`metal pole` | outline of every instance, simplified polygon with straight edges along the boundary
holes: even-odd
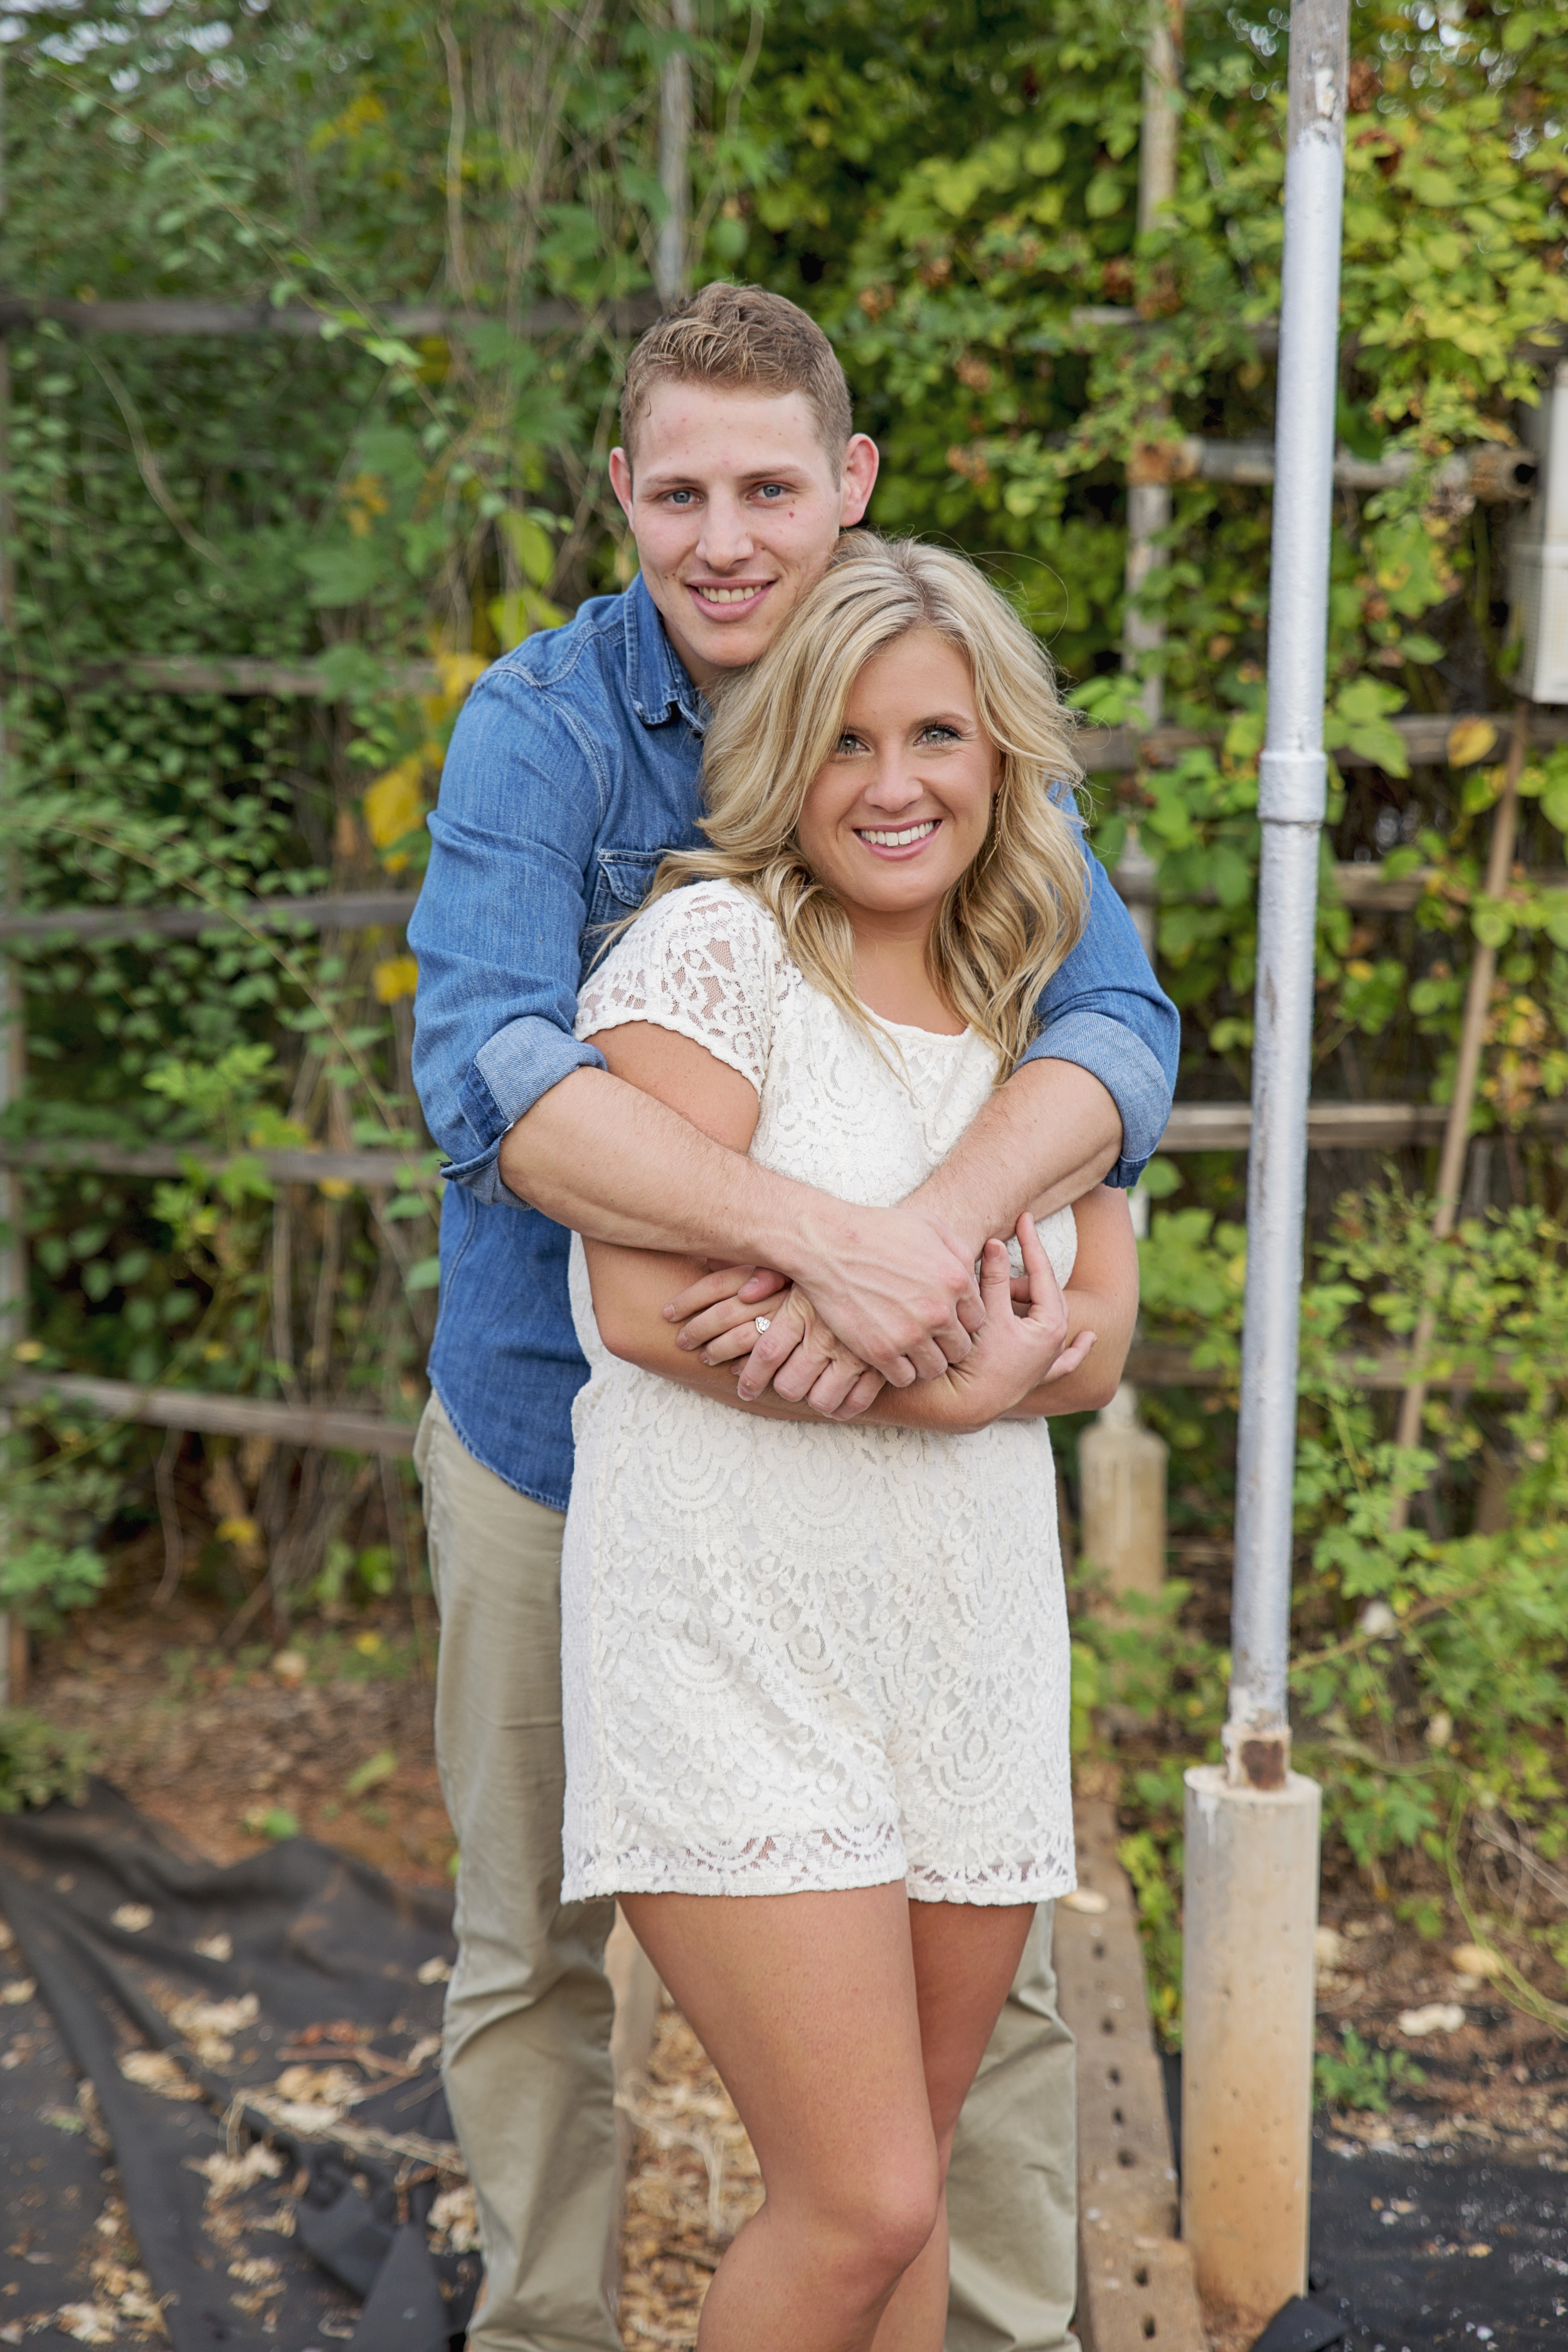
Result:
[[[655,278],[659,299],[667,308],[680,300],[689,289],[689,237],[692,105],[689,57],[683,46],[668,56],[660,73],[659,175],[666,208],[656,236]],[[692,0],[670,0],[670,29],[684,37],[692,35],[695,22]]]
[[[1299,1326],[1313,997],[1316,879],[1327,784],[1322,734],[1334,431],[1348,0],[1293,0],[1290,22],[1281,336],[1277,401],[1267,737],[1260,774],[1261,856],[1230,1701],[1223,1767],[1196,1767],[1185,1775],[1183,2236],[1191,2242],[1201,2293],[1263,2320],[1305,2287],[1309,2241],[1320,1790],[1290,1769],[1287,1702]]]
[[[1327,785],[1322,737],[1336,384],[1348,0],[1292,0],[1290,32],[1284,251],[1271,558],[1268,730],[1258,784],[1262,832],[1247,1216],[1247,1253],[1237,1499],[1232,1677],[1226,1750],[1232,1785],[1282,1786],[1289,1758],[1285,1683],[1288,1664],[1300,1298],[1312,1022],[1317,872]]]

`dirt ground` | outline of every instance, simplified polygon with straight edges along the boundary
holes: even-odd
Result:
[[[297,1829],[357,1854],[396,1880],[447,1885],[456,1852],[437,1786],[431,1736],[433,1634],[395,1603],[336,1627],[301,1630],[280,1658],[260,1645],[226,1656],[216,1645],[216,1621],[197,1603],[180,1603],[164,1618],[100,1609],[38,1654],[26,1703],[58,1724],[90,1733],[105,1772],[144,1811],[216,1859],[233,1860]],[[1330,2146],[1486,2148],[1568,2173],[1568,2043],[1509,2006],[1493,1985],[1454,1965],[1463,1929],[1425,1939],[1352,1885],[1325,1894],[1320,1979],[1320,2048],[1339,2050],[1347,2023],[1371,2046],[1405,2050],[1426,2081],[1394,2092],[1389,2114],[1338,2110],[1329,2117]],[[623,2243],[622,2328],[626,2347],[691,2345],[703,2296],[730,2236],[761,2199],[754,2158],[732,2107],[685,2021],[664,2009],[647,2082],[632,2097],[635,2138]],[[1411,2031],[1412,2011],[1458,2009],[1463,2023]]]

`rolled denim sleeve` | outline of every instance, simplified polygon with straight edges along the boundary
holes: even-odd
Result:
[[[1083,934],[1069,955],[1052,975],[1039,1001],[1040,1030],[1023,1060],[1057,1059],[1077,1064],[1099,1079],[1115,1101],[1122,1121],[1122,1153],[1104,1181],[1121,1189],[1133,1186],[1160,1142],[1170,1115],[1180,1052],[1180,1015],[1155,979],[1132,919],[1100,861],[1085,850],[1090,893]]]
[[[430,1132],[450,1159],[445,1173],[487,1202],[514,1200],[499,1175],[498,1154],[502,1137],[542,1095],[578,1066],[605,1066],[601,1053],[574,1036],[594,839],[608,786],[596,749],[527,677],[501,667],[479,680],[459,718],[445,763],[437,807],[429,819],[432,855],[407,935],[419,969],[415,1013],[414,1078]]]

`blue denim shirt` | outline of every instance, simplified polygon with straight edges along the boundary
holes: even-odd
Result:
[[[591,599],[564,627],[531,636],[477,681],[456,727],[430,826],[431,858],[407,935],[418,962],[414,1073],[430,1132],[450,1157],[441,1222],[439,1310],[430,1379],[467,1450],[517,1491],[564,1510],[572,1475],[571,1402],[586,1374],[567,1304],[568,1232],[517,1200],[500,1180],[497,1153],[505,1132],[568,1072],[604,1058],[573,1035],[579,983],[602,928],[637,909],[665,852],[694,844],[705,705],[673,650],[641,577],[622,595]],[[1123,1154],[1110,1181],[1130,1186],[1157,1145],[1169,1114],[1178,1053],[1178,1015],[1153,979],[1133,926],[1100,866],[1090,858],[1092,896],[1084,936],[1044,991],[1041,1031],[1028,1055],[1074,1061],[1098,1076],[1115,1098],[1123,1121]]]

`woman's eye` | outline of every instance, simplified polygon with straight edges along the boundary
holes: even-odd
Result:
[[[842,757],[853,756],[862,751],[865,748],[860,739],[850,733],[847,732],[838,739],[836,748],[836,756]]]
[[[923,742],[948,742],[959,740],[958,731],[952,728],[940,723],[922,729],[920,740]]]

